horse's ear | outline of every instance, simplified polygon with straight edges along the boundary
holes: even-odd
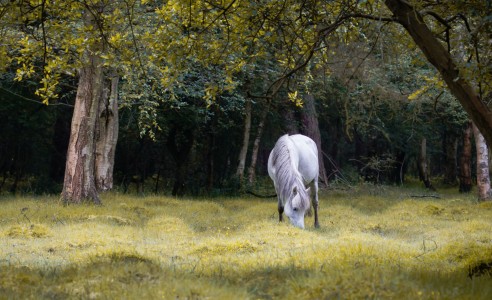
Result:
[[[297,195],[297,191],[298,193],[296,185],[293,189],[293,194],[294,196]]]

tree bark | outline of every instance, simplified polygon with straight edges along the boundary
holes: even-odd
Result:
[[[456,136],[452,133],[448,132],[443,140],[444,145],[443,146],[445,154],[444,169],[444,176],[443,180],[444,184],[451,186],[455,186],[457,182],[457,156],[458,140]]]
[[[94,136],[98,115],[97,115],[102,92],[102,85],[103,75],[101,62],[100,58],[92,54],[87,54],[88,58],[88,62],[79,70],[79,79],[74,110],[72,120],[71,131],[67,156],[64,180],[64,184],[61,198],[64,203],[80,203],[87,200],[90,200],[97,204],[101,203],[97,192],[94,174],[95,162],[95,136]]]
[[[115,158],[115,152],[118,136],[119,123],[118,116],[118,88],[119,78],[117,74],[113,74],[111,79],[109,92],[104,93],[99,105],[96,141],[95,174],[96,186],[99,191],[107,191],[113,189],[113,173]]]
[[[251,126],[252,104],[250,99],[246,99],[245,108],[245,115],[244,130],[242,147],[240,152],[238,165],[236,175],[239,179],[242,185],[244,173],[246,163],[246,159],[249,145]]]
[[[319,176],[326,186],[328,183],[327,174],[324,165],[323,153],[321,145],[321,136],[319,128],[318,118],[315,105],[315,101],[313,95],[309,94],[304,96],[304,103],[303,108],[301,111],[301,116],[304,132],[305,135],[313,139],[317,145],[318,151]]]
[[[473,130],[476,148],[477,154],[477,181],[478,195],[479,201],[492,200],[491,196],[490,181],[489,165],[488,154],[488,148],[483,136],[480,132],[478,128],[473,123]]]
[[[286,101],[287,105],[283,107],[281,114],[282,114],[283,120],[283,126],[284,132],[290,135],[297,134],[299,133],[298,123],[295,111],[295,106],[288,101]]]
[[[263,132],[266,120],[266,117],[268,113],[268,109],[264,109],[261,115],[259,125],[258,123],[257,135],[254,142],[251,157],[251,161],[250,166],[248,172],[248,179],[249,185],[253,183],[255,179],[255,174],[257,158],[258,156],[259,146]]]
[[[429,171],[426,153],[426,138],[422,138],[420,145],[419,162],[418,161],[419,171],[419,176],[421,180],[424,184],[426,188],[430,189],[434,189],[430,181],[429,176]]]
[[[459,182],[460,180],[459,191],[462,193],[466,193],[471,191],[472,187],[471,164],[472,148],[471,142],[472,128],[471,122],[468,122],[465,127],[463,131],[463,146],[462,153],[460,157],[460,171]]]
[[[421,14],[413,7],[404,0],[385,0],[385,3],[399,23],[404,26],[417,45],[422,51],[430,63],[435,66],[448,86],[450,91],[459,101],[465,110],[483,135],[488,144],[492,146],[492,113],[488,107],[482,102],[479,96],[470,83],[466,81],[464,77],[460,75],[460,71],[449,53],[438,40],[427,26]]]

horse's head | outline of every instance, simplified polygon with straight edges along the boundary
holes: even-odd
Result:
[[[294,226],[304,229],[304,218],[305,214],[309,211],[310,207],[310,188],[299,191],[297,187],[294,187],[291,194],[290,200],[285,204],[284,211],[286,215]]]

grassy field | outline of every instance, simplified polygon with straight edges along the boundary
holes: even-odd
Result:
[[[286,222],[279,225],[275,199],[264,200],[252,197],[235,198],[179,199],[156,196],[139,197],[116,194],[103,195],[103,206],[82,205],[65,207],[59,204],[56,197],[22,198],[0,198],[0,299],[270,299],[492,299],[492,203],[477,203],[474,196],[442,191],[439,198],[417,198],[427,192],[415,189],[369,186],[360,186],[352,189],[322,191],[320,195],[320,230],[313,229],[313,218],[306,219],[306,230],[296,229]]]

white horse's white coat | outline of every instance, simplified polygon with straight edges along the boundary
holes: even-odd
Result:
[[[304,216],[309,211],[311,206],[310,199],[310,193],[313,193],[312,202],[315,214],[315,227],[319,227],[318,216],[318,176],[319,172],[317,147],[314,141],[306,136],[297,134],[292,136],[286,135],[280,137],[270,154],[268,162],[268,172],[274,184],[278,199],[279,220],[282,221],[282,213],[285,212],[292,224],[300,228],[304,228]],[[310,187],[306,189],[309,184]]]

